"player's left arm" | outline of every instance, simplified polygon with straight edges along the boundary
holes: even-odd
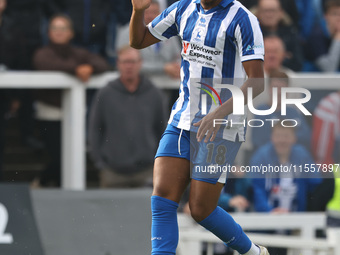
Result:
[[[242,64],[245,70],[248,77],[248,78],[244,84],[240,88],[243,93],[244,97],[244,105],[248,104],[247,103],[248,93],[248,88],[252,88],[253,94],[253,98],[257,97],[260,94],[264,91],[264,78],[263,61],[261,60],[251,60],[247,61],[244,61]],[[223,104],[217,110],[217,111],[222,118],[224,118],[233,112],[233,98],[231,98]]]
[[[264,89],[264,72],[263,68],[264,50],[263,36],[258,21],[254,15],[248,14],[247,16],[243,15],[239,16],[238,24],[234,32],[234,36],[238,47],[238,53],[242,62],[243,67],[248,77],[248,79],[241,87],[244,97],[244,104],[246,104],[248,96],[248,88],[252,88],[253,98],[260,94]],[[205,141],[206,142],[214,140],[221,125],[214,125],[214,119],[223,119],[233,112],[233,97],[232,97],[218,108],[204,117],[203,119],[193,125],[198,126],[197,140],[201,142],[206,134]]]
[[[243,103],[247,104],[248,88],[252,88],[253,92],[253,98],[257,97],[260,94],[264,91],[264,76],[263,61],[261,60],[249,60],[251,61],[246,61],[242,63],[245,70],[247,74],[248,78],[247,80],[241,88],[241,89],[243,91],[245,102]]]
[[[233,112],[233,97],[224,103],[218,108],[214,111],[205,116],[203,119],[193,125],[199,126],[197,134],[197,139],[200,143],[203,139],[206,133],[207,134],[204,141],[206,142],[214,140],[221,125],[214,125],[214,119],[223,119],[227,116]],[[248,92],[248,88],[252,88],[254,98],[263,92],[264,88],[264,80],[263,61],[259,59],[260,60],[251,60],[243,62],[243,66],[248,76],[247,81],[242,85],[241,89],[243,93],[244,97],[244,104],[247,104]]]

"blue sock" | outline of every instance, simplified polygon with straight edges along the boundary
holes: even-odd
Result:
[[[179,237],[178,232],[177,213],[178,203],[175,202],[168,199],[157,196],[152,196],[151,199],[152,221],[151,235],[152,249],[152,255],[175,255],[178,242]]]
[[[230,215],[224,210],[220,207],[217,207],[209,216],[199,223],[202,226],[214,234],[224,242],[229,247],[237,251],[241,254],[243,254],[249,251],[252,245],[252,243],[243,231],[240,225],[238,225]]]

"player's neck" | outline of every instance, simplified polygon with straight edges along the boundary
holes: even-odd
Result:
[[[219,5],[222,0],[201,0],[201,4],[204,10],[209,10]]]

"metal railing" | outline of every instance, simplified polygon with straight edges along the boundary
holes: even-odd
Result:
[[[288,248],[288,255],[317,255],[338,255],[340,251],[340,229],[331,229],[327,233],[327,238],[315,238],[316,230],[326,229],[326,217],[324,213],[294,213],[280,214],[258,213],[234,213],[232,215],[236,222],[240,224],[245,231],[260,231],[293,230],[294,235],[288,236],[280,234],[271,234],[249,233],[249,238],[255,243],[269,247]],[[197,255],[201,254],[203,241],[207,243],[207,255],[213,255],[214,247],[215,243],[223,242],[214,235],[200,226],[187,215],[179,213],[180,240],[178,248],[179,255],[186,254]]]
[[[60,72],[10,72],[0,72],[0,89],[10,88],[11,89],[59,89],[63,90],[62,103],[63,112],[62,127],[62,189],[83,190],[86,188],[85,139],[85,113],[86,109],[85,104],[86,88],[99,88],[105,86],[109,81],[119,77],[115,71],[92,77],[87,83],[83,83],[73,76]],[[334,74],[315,74],[309,73],[307,74],[297,74],[291,75],[292,78],[291,85],[297,87],[303,87],[309,89],[340,89],[340,75]],[[179,85],[179,81],[162,76],[154,76],[150,78],[160,89],[178,89]]]
[[[62,189],[83,190],[86,188],[86,166],[85,161],[86,157],[85,144],[85,137],[86,91],[87,88],[99,88],[104,86],[110,81],[118,77],[118,72],[111,72],[96,76],[90,79],[88,83],[83,83],[73,76],[60,72],[0,72],[0,89],[60,89],[63,91],[62,96],[63,120],[62,118]],[[154,84],[160,84],[160,88],[174,88],[178,82],[162,77],[153,77]]]

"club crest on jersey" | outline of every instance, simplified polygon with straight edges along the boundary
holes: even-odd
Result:
[[[193,38],[195,39],[192,39],[196,42],[202,42],[204,40],[206,29],[201,27],[199,27],[195,29],[193,33]]]

